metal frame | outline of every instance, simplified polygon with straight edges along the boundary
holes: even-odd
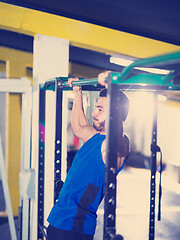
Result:
[[[104,213],[104,234],[103,239],[106,240],[110,239],[117,236],[120,240],[121,239],[121,235],[116,235],[116,198],[117,182],[116,178],[117,174],[117,165],[118,141],[117,128],[119,124],[119,115],[120,105],[119,103],[121,100],[119,96],[119,89],[116,84],[111,84],[111,75],[109,75],[108,80],[109,84],[108,91],[108,108],[109,116],[107,120],[107,138],[106,136],[107,142],[107,146],[106,154],[107,158],[105,176],[105,190]],[[113,126],[117,126],[116,128]]]
[[[38,175],[38,200],[37,198],[38,206],[38,210],[37,219],[38,219],[37,226],[37,239],[43,239],[42,227],[44,226],[44,186],[45,156],[45,142],[46,126],[45,119],[46,97],[46,90],[54,91],[56,96],[56,119],[55,132],[54,167],[54,203],[56,202],[59,194],[59,192],[62,186],[61,171],[62,165],[61,161],[62,157],[62,111],[63,91],[64,89],[69,90],[68,84],[67,87],[62,86],[62,81],[59,77],[54,83],[46,84],[46,87],[40,84],[39,95],[39,151]],[[82,86],[83,90],[98,90],[102,88],[101,86],[96,84],[95,86],[87,85],[89,86]],[[43,125],[43,131],[41,130]]]
[[[108,123],[107,146],[106,152],[107,158],[105,184],[105,192],[104,235],[103,240],[115,239],[122,239],[122,236],[116,234],[116,223],[115,219],[116,203],[116,173],[117,165],[116,161],[117,155],[117,146],[113,143],[117,143],[116,134],[113,130],[113,126],[117,125],[119,120],[118,116],[116,114],[115,107],[118,107],[118,102],[119,100],[116,94],[114,94],[115,89],[118,90],[123,89],[127,91],[136,91],[140,90],[153,91],[155,92],[155,101],[159,90],[180,91],[180,85],[174,85],[173,80],[177,73],[177,72],[172,70],[168,75],[142,74],[129,78],[128,77],[135,67],[144,67],[167,64],[172,64],[180,63],[180,52],[177,53],[169,54],[147,59],[139,60],[127,67],[120,73],[112,73],[109,77],[108,98],[109,114],[107,120]],[[157,133],[157,108],[156,108],[154,117],[152,141],[151,149],[152,153],[151,178],[151,187],[150,192],[151,196],[150,203],[150,207],[149,240],[154,240],[155,224],[155,195],[156,173]],[[41,86],[41,90],[52,90],[54,91],[58,89],[69,90],[69,87],[67,82],[68,78],[66,77],[59,77],[48,80],[45,84]],[[98,85],[98,79],[80,79],[79,81],[75,81],[72,85],[82,85],[82,90],[97,90],[102,87]],[[113,138],[113,142],[109,140]],[[109,171],[110,167],[113,171]],[[59,138],[56,139],[58,142]]]
[[[40,226],[44,226],[44,174],[45,166],[44,168],[45,150],[45,107],[46,93],[45,91],[40,89],[39,98],[39,153],[38,172],[38,217],[37,233],[38,233],[37,239],[41,239],[43,237]]]
[[[113,72],[111,82],[114,84],[120,84],[119,88],[126,90],[137,90],[141,89],[148,90],[161,90],[180,91],[180,85],[173,84],[173,78],[175,78],[177,74],[177,66],[173,69],[174,64],[180,64],[180,52],[175,52],[177,53],[173,53],[155,57],[139,60],[136,61],[128,66],[124,68],[122,72]],[[168,75],[150,74],[142,73],[142,71],[137,75],[130,75],[135,68],[142,67],[146,67],[163,66],[170,65],[171,67],[171,71]],[[59,85],[65,89],[70,89],[67,82],[68,78],[66,77],[58,77],[50,79],[41,87],[47,90],[54,90],[56,81],[59,81]],[[81,79],[73,83],[73,85],[98,85],[98,79],[94,78],[95,79]]]
[[[149,224],[149,240],[153,240],[155,236],[155,205],[156,187],[156,178],[157,160],[157,155],[156,157],[157,151],[157,99],[158,93],[155,93],[154,96],[154,107],[155,105],[153,120],[152,138],[151,149],[151,171],[150,190],[150,205]]]
[[[22,94],[22,121],[21,130],[22,128],[21,137],[21,166],[20,170],[21,172],[26,169],[30,169],[31,167],[30,154],[31,145],[30,141],[31,137],[31,121],[32,99],[32,88],[30,84],[30,80],[24,78],[20,79],[9,79],[5,78],[7,79],[1,79],[0,82],[0,92],[11,93],[18,93]],[[30,227],[29,223],[30,223],[29,219],[30,215],[30,200],[24,197],[25,196],[20,196],[20,205],[19,209],[20,225],[20,233],[18,237],[20,239],[29,239],[29,231]]]
[[[46,123],[45,119],[46,97],[46,91],[42,88],[40,88],[39,93],[39,154],[38,175],[38,212],[37,219],[38,217],[37,232],[37,239],[43,239],[43,234],[42,229],[44,225],[44,182],[45,160],[45,145]],[[61,142],[62,134],[62,89],[57,87],[55,88],[56,100],[56,117],[55,136],[54,169],[54,203],[57,201],[60,183],[61,183],[61,146],[62,140]],[[57,84],[58,86],[58,81]]]
[[[56,85],[56,125],[55,130],[56,128],[55,135],[55,160],[54,179],[54,202],[55,204],[58,199],[59,192],[62,186],[61,175],[61,162],[62,154],[61,150],[62,142],[62,111],[59,110],[62,109],[62,105],[63,93],[62,88],[58,88]],[[57,84],[58,86],[58,81]]]

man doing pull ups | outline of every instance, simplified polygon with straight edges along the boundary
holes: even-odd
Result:
[[[83,110],[82,89],[77,85],[73,87],[74,95],[74,99],[71,120],[72,127],[75,135],[81,139],[84,143],[80,149],[76,154],[63,186],[60,192],[58,200],[50,212],[48,219],[49,225],[47,229],[47,234],[48,240],[92,240],[95,233],[96,225],[96,214],[98,207],[104,196],[105,175],[106,153],[106,126],[107,104],[107,90],[106,88],[100,91],[98,100],[96,103],[95,108],[92,114],[93,120],[93,126],[89,126]],[[123,121],[125,121],[129,110],[129,101],[126,95],[120,91],[121,99],[121,116],[120,127],[115,126],[119,131],[119,136],[120,140],[117,163],[117,169],[120,170],[129,152],[129,142],[127,137],[123,133]],[[106,86],[105,80],[109,73],[110,72],[106,72],[99,74],[98,79],[99,83]],[[72,87],[72,83],[78,79],[69,78],[68,83],[70,87]]]

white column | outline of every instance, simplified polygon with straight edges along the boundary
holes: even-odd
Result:
[[[7,132],[6,134],[7,128],[7,107],[6,109],[7,103],[7,93],[1,92],[0,93],[0,101],[1,105],[0,110],[0,131],[2,146],[2,148],[4,159],[6,159],[6,136]],[[1,179],[1,172],[0,174],[0,181]]]
[[[67,40],[54,37],[44,36],[39,34],[35,36],[34,42],[33,75],[33,111],[32,122],[33,120],[32,129],[32,168],[35,168],[36,172],[36,197],[32,204],[31,221],[31,239],[37,239],[37,199],[38,177],[37,173],[38,167],[38,127],[39,105],[39,84],[44,82],[51,78],[59,76],[64,77],[68,77],[69,51],[69,41]],[[54,186],[54,153],[55,131],[55,93],[47,90],[46,97],[47,101],[46,112],[46,124],[45,147],[45,186],[44,209],[44,213],[45,225],[48,224],[46,220],[51,208],[53,205],[54,192],[53,194]]]

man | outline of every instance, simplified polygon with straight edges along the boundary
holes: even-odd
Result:
[[[88,125],[83,109],[82,92],[80,86],[73,86],[74,98],[71,121],[72,127],[75,134],[78,137],[85,143],[78,152],[75,157],[59,195],[58,201],[52,209],[48,218],[49,225],[47,231],[48,240],[92,240],[95,232],[96,224],[96,212],[104,194],[105,169],[106,157],[106,134],[107,96],[106,98],[107,89],[102,90],[99,95],[100,96],[95,106],[95,108],[92,114],[93,118],[93,126]],[[117,163],[118,169],[122,167],[123,163],[129,152],[129,142],[127,137],[123,135],[123,126],[121,121],[120,123],[120,142]],[[128,113],[128,99],[124,93],[120,92],[122,96],[122,120],[125,121]],[[98,79],[99,83],[106,86],[105,79],[110,72],[107,72],[99,74]],[[70,87],[72,87],[72,82],[78,80],[70,78],[68,81]]]

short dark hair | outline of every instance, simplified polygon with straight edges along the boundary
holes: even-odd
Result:
[[[115,92],[116,92],[116,95],[120,97],[120,101],[122,112],[122,117],[123,121],[125,121],[127,117],[129,110],[129,100],[127,96],[121,91],[117,89]],[[105,88],[101,90],[99,94],[99,97],[107,97],[107,89]]]
[[[107,97],[107,89],[106,88],[102,89],[99,93],[99,96],[102,97]]]

